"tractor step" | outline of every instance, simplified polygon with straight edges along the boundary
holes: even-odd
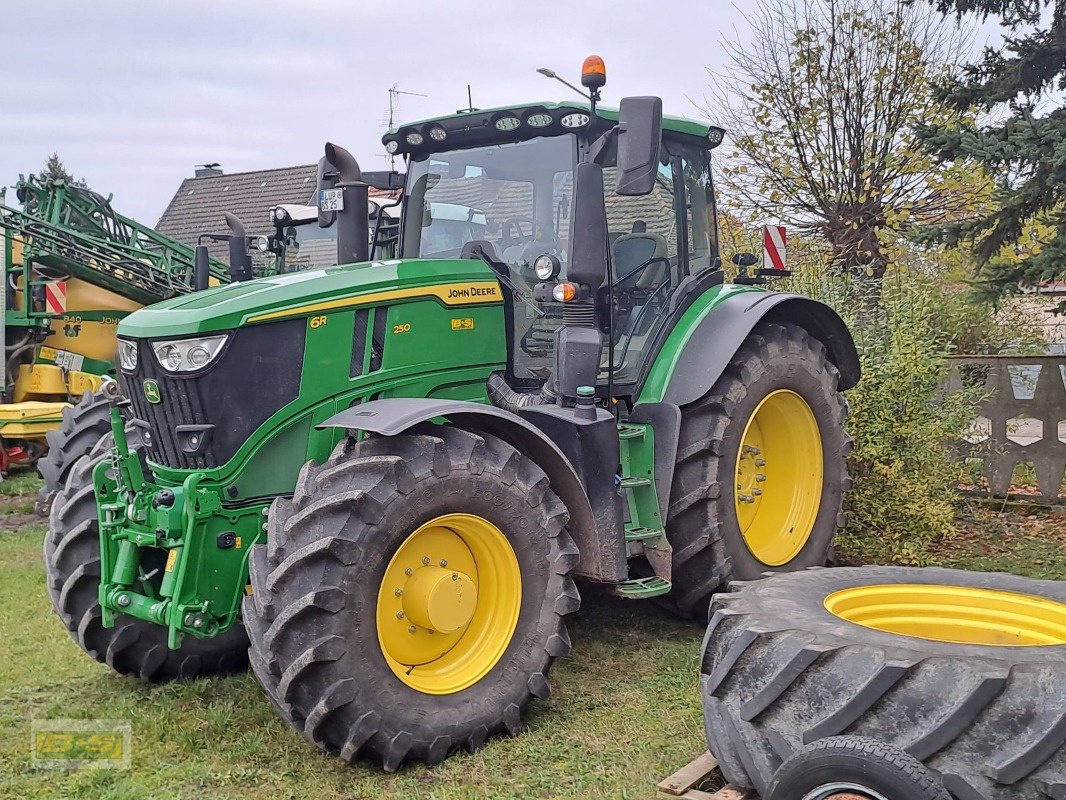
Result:
[[[612,591],[619,596],[629,599],[644,599],[663,595],[670,592],[672,584],[658,576],[628,579],[611,587]]]
[[[635,526],[633,527],[627,527],[625,531],[625,540],[628,542],[642,541],[647,541],[659,538],[665,536],[665,531],[660,528],[653,528],[647,527]]]
[[[644,426],[622,424],[618,424],[618,435],[619,439],[640,439],[644,437],[645,430]]]
[[[647,486],[650,486],[652,483],[651,479],[642,477],[622,477],[619,484],[622,489],[629,489]]]

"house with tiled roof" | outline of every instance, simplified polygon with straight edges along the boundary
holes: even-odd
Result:
[[[189,246],[195,246],[202,234],[229,234],[223,213],[232,213],[242,222],[249,236],[269,235],[275,232],[270,219],[270,210],[280,204],[310,205],[314,202],[317,178],[317,163],[288,167],[226,174],[216,165],[197,168],[194,177],[184,179],[156,225],[158,231]],[[307,242],[302,260],[291,254],[289,266],[321,266],[325,263],[335,263],[335,246],[332,235]],[[225,242],[206,242],[213,257],[223,261],[229,258]],[[390,194],[370,188],[371,198]]]
[[[234,214],[244,225],[249,236],[268,235],[275,232],[269,218],[270,209],[281,203],[310,204],[316,190],[317,164],[226,174],[216,167],[198,168],[194,177],[184,179],[156,225],[158,231],[189,246],[195,246],[201,234],[225,234],[229,232],[223,217],[225,211]],[[228,258],[225,243],[209,243],[211,255],[222,260]]]

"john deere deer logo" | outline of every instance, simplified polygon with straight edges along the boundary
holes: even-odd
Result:
[[[158,385],[156,381],[151,379],[146,379],[143,383],[143,389],[146,400],[151,403],[156,404],[161,403],[161,397]]]

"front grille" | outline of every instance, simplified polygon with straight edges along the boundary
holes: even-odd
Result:
[[[147,424],[152,434],[147,449],[150,460],[175,469],[199,469],[215,467],[225,463],[267,418],[298,395],[303,361],[305,326],[303,318],[240,329],[231,332],[223,351],[206,370],[186,376],[168,374],[160,366],[148,340],[139,340],[138,367],[132,374],[122,373],[121,381],[125,395],[130,399],[135,417]],[[175,428],[182,425],[214,426],[201,452],[194,454],[183,451]],[[160,403],[148,402],[144,386],[146,380],[154,380],[158,386]]]

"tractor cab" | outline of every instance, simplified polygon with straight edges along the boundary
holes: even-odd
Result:
[[[605,344],[595,382],[633,388],[638,383],[673,310],[677,314],[686,306],[680,299],[722,280],[709,152],[721,141],[722,130],[666,116],[661,123],[662,142],[650,192],[638,195],[618,194],[618,137],[601,138],[618,123],[618,112],[574,101],[459,112],[452,116],[405,125],[385,134],[386,149],[409,158],[400,254],[404,258],[483,258],[496,270],[508,299],[509,380],[516,388],[529,389],[542,384],[551,371],[557,329],[562,325],[564,305],[547,292],[542,300],[533,297],[538,283],[569,280],[573,255],[574,198],[575,168],[599,142],[596,159],[602,167],[603,190],[599,213],[606,215],[609,272],[589,289]],[[546,266],[540,276],[535,266],[542,257],[544,265],[558,262],[558,271]]]

